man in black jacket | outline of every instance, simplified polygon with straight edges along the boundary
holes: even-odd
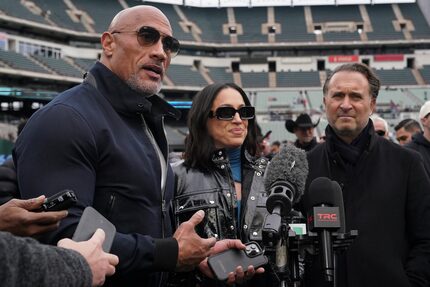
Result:
[[[430,177],[430,101],[428,101],[421,107],[419,115],[420,120],[423,127],[423,133],[417,133],[412,136],[412,141],[405,145],[405,146],[414,150],[420,153],[423,158],[425,167],[428,174]]]
[[[179,42],[173,37],[170,23],[163,13],[155,7],[142,5],[123,10],[114,17],[107,31],[102,34],[101,45],[103,50],[100,61],[92,67],[83,83],[62,93],[31,117],[16,143],[13,154],[18,176],[19,189],[23,198],[35,197],[41,194],[52,195],[65,188],[74,190],[78,199],[78,204],[69,209],[69,214],[61,223],[58,229],[43,237],[42,241],[52,244],[65,237],[71,237],[86,206],[93,206],[116,226],[117,232],[110,252],[119,256],[120,261],[115,275],[106,280],[106,286],[161,286],[168,279],[164,271],[185,271],[193,269],[214,250],[221,251],[214,238],[203,239],[196,234],[194,227],[204,218],[204,211],[196,212],[190,220],[180,225],[172,235],[173,220],[170,207],[173,194],[173,173],[167,161],[168,149],[164,128],[164,116],[177,116],[178,111],[158,96],[162,81],[171,59],[179,51]],[[245,248],[238,240],[221,246]],[[208,270],[207,264],[200,264],[201,268]]]
[[[335,69],[325,82],[323,90],[323,100],[329,125],[326,129],[327,141],[319,145],[308,153],[309,171],[307,187],[314,178],[324,176],[338,182],[342,188],[345,211],[346,231],[355,229],[360,233],[347,251],[339,256],[336,270],[337,286],[348,287],[374,287],[387,286],[394,287],[417,286],[429,286],[430,282],[430,180],[425,171],[422,159],[414,152],[403,148],[375,134],[372,122],[369,118],[375,108],[380,82],[367,66],[360,64],[345,64]],[[314,258],[313,262],[306,267],[306,286],[332,286],[324,281],[319,258]]]

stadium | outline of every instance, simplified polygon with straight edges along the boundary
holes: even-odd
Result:
[[[416,118],[420,106],[430,98],[430,3],[426,0],[211,0],[204,1],[190,0],[151,1],[115,0],[2,0],[0,4],[0,140],[0,153],[5,157],[9,155],[16,136],[16,127],[20,119],[27,118],[61,92],[82,82],[84,73],[97,61],[101,52],[100,37],[112,18],[119,10],[144,3],[160,8],[170,20],[174,35],[181,43],[181,52],[173,60],[163,83],[162,96],[183,112],[180,121],[168,121],[166,127],[171,150],[181,150],[186,132],[186,116],[196,92],[212,82],[233,82],[244,88],[256,108],[257,119],[263,133],[272,132],[269,140],[291,140],[292,135],[285,131],[285,120],[304,112],[321,121],[316,130],[317,136],[322,135],[326,124],[322,102],[322,84],[332,69],[341,63],[360,62],[369,65],[381,79],[382,87],[377,102],[377,113],[388,121],[391,127],[404,118]]]

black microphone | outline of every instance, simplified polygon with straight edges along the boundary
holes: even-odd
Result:
[[[268,197],[266,203],[266,207],[270,214],[266,221],[266,230],[271,227],[275,233],[279,232],[279,228],[281,224],[281,218],[289,215],[293,205],[299,201],[304,191],[306,180],[308,173],[308,164],[306,154],[304,150],[297,148],[291,144],[287,144],[282,147],[279,153],[275,155],[268,166],[265,176],[265,189],[268,193]]]
[[[334,280],[333,247],[331,237],[331,232],[344,232],[345,228],[344,215],[344,208],[342,192],[341,188],[337,182],[325,177],[320,177],[313,180],[310,184],[308,191],[305,195],[304,202],[307,213],[307,217],[308,227],[310,231],[314,231],[318,233],[320,238],[320,253],[322,256],[322,265],[324,276],[326,281],[331,282]]]

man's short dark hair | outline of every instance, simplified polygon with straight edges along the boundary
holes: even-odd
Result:
[[[409,132],[422,132],[422,130],[420,124],[416,120],[412,119],[405,119],[401,121],[394,127],[395,132],[402,128]]]
[[[271,144],[273,145],[277,145],[276,146],[280,147],[281,144],[280,141],[275,141]]]
[[[359,63],[347,63],[349,64],[344,64],[335,68],[335,69],[327,78],[324,84],[323,89],[323,94],[326,95],[328,91],[328,86],[332,78],[336,73],[344,71],[347,72],[357,72],[361,74],[368,80],[369,86],[369,92],[372,97],[376,99],[378,95],[380,87],[380,81],[374,72],[366,65]]]

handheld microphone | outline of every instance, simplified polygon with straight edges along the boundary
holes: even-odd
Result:
[[[305,195],[304,201],[307,214],[308,227],[310,231],[315,231],[319,234],[320,252],[322,256],[322,265],[324,276],[326,281],[330,282],[334,280],[333,247],[331,237],[331,232],[344,232],[345,228],[342,190],[337,182],[325,177],[320,177],[313,180],[310,185],[308,191]]]

